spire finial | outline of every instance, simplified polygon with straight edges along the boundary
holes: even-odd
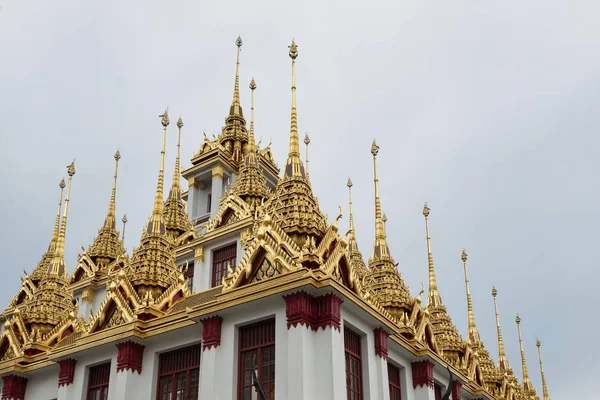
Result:
[[[541,400],[550,400],[546,383],[543,367],[541,352],[541,343],[539,339],[536,339],[536,345],[538,349],[538,356],[539,360],[540,368],[542,383],[543,395],[543,399]]]
[[[528,373],[524,351],[520,327],[521,319],[517,313],[515,321],[517,325],[520,349],[522,365],[522,385],[527,394],[531,394],[534,390],[532,384],[528,375]]]
[[[236,116],[240,116],[240,103],[239,80],[239,76],[240,58],[241,48],[243,43],[240,35],[236,40],[237,51],[236,68],[234,88],[233,98],[231,110],[230,115]]]
[[[347,185],[349,192],[349,218],[350,232],[351,238],[353,238],[355,234],[354,222],[353,213],[352,192],[352,188],[353,184],[349,176],[348,178]]]
[[[292,60],[292,87],[291,85],[292,97],[291,122],[290,133],[289,152],[284,175],[288,177],[305,177],[305,173],[304,168],[300,159],[298,129],[297,122],[296,99],[295,66],[295,61],[298,55],[297,46],[293,40],[292,43],[289,47],[289,55]]]
[[[500,325],[498,309],[496,299],[497,291],[494,285],[492,291],[492,295],[494,300],[494,304],[496,320],[498,340],[499,355],[498,360],[498,368],[503,372],[507,372],[510,368],[506,356],[502,337]]]
[[[123,227],[122,238],[122,242],[124,242],[125,235],[125,231],[126,225],[128,221],[126,214],[125,213],[122,219]]]
[[[430,209],[425,201],[423,209],[423,214],[425,218],[426,233],[426,237],[428,256],[429,284],[429,290],[427,300],[427,306],[437,306],[442,305],[442,300],[437,287],[437,283],[435,273],[434,264],[431,247],[431,242],[429,230],[428,218],[430,213]]]
[[[177,151],[176,156],[174,174],[173,172],[172,186],[169,194],[169,198],[180,200],[181,199],[180,178],[181,173],[180,164],[180,147],[181,131],[184,124],[182,118],[180,116],[177,122],[178,131],[177,146]]]
[[[253,153],[253,157],[256,151],[255,140],[255,132],[254,111],[255,107],[254,92],[257,87],[254,77],[253,77],[248,87],[251,89],[251,115],[250,128],[249,139],[248,154]]]
[[[168,108],[164,111],[164,114],[160,115],[163,128],[163,137],[161,151],[161,157],[157,188],[153,207],[152,216],[148,224],[147,233],[164,233],[164,224],[162,216],[164,180],[164,165],[166,142],[166,136],[167,126],[169,125]]]
[[[467,299],[468,313],[468,333],[467,337],[469,343],[475,343],[480,342],[480,336],[476,327],[473,309],[470,291],[469,284],[467,269],[467,254],[464,247],[461,254],[461,259],[463,262],[463,266],[465,282]]]
[[[52,236],[51,241],[48,247],[48,252],[52,252],[52,253],[56,251],[56,245],[58,240],[60,225],[60,213],[62,204],[64,188],[66,186],[63,178],[59,184],[60,190],[61,188],[60,196],[57,213],[56,217],[55,224]]]
[[[66,271],[64,259],[64,248],[66,233],[67,220],[69,200],[70,198],[70,193],[72,178],[75,174],[75,166],[74,161],[67,167],[68,179],[67,188],[64,205],[61,225],[59,235],[57,241],[55,255],[53,260],[49,268],[48,273],[52,275],[62,276],[66,276]]]
[[[113,180],[113,185],[111,193],[111,197],[108,210],[107,216],[105,220],[104,227],[110,229],[115,229],[116,227],[115,213],[116,191],[117,184],[118,166],[119,161],[121,157],[119,150],[118,149],[114,155],[115,163],[115,168]]]
[[[376,160],[379,150],[379,146],[377,145],[375,140],[373,140],[371,148],[371,154],[373,155],[374,175],[375,201],[375,242],[373,247],[372,258],[375,259],[384,256],[389,256],[389,249],[387,244],[385,232],[383,226],[383,222],[379,192],[379,184],[377,170]]]
[[[304,140],[306,152],[305,157],[305,164],[306,176],[308,180],[309,174],[309,159],[308,152],[309,148],[310,140],[308,133],[305,133],[305,136]]]

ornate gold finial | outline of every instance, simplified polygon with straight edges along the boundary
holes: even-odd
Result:
[[[442,300],[438,290],[434,267],[434,264],[431,247],[431,241],[429,232],[428,217],[430,213],[430,209],[425,202],[423,209],[423,214],[425,218],[426,237],[428,256],[429,282],[429,290],[427,300],[427,305],[433,307],[437,306],[442,305]]]
[[[467,261],[467,254],[464,247],[461,254],[461,259],[463,262],[463,266],[465,282],[467,299],[468,313],[468,332],[467,339],[469,343],[477,343],[481,341],[480,336],[476,327],[475,320],[470,292],[466,261]]]
[[[237,49],[236,70],[234,87],[234,91],[231,115],[238,116],[240,115],[240,104],[239,81],[239,74],[240,58],[241,48],[243,43],[241,37],[242,36],[238,36],[236,43]]]
[[[375,259],[384,256],[389,256],[389,248],[387,244],[385,232],[383,226],[383,222],[379,192],[379,184],[377,172],[376,159],[379,151],[379,147],[373,139],[371,150],[371,154],[373,155],[374,175],[375,197],[375,223],[376,239],[373,247],[372,258]]]
[[[249,85],[251,92],[251,116],[249,137],[247,157],[246,158],[246,165],[249,165],[251,163],[257,165],[256,152],[257,151],[255,143],[255,126],[254,113],[255,107],[254,92],[257,87],[254,77],[253,77]]]
[[[497,291],[494,285],[492,289],[492,294],[494,301],[494,305],[496,320],[498,340],[499,355],[498,360],[498,367],[502,373],[508,372],[510,368],[508,361],[506,357],[501,331],[499,317],[498,309],[496,299]]]
[[[306,132],[304,140],[306,152],[305,153],[305,166],[306,176],[308,180],[309,174],[309,158],[308,153],[310,141],[310,139],[307,132]]]
[[[528,373],[524,351],[523,343],[522,340],[520,327],[521,319],[517,313],[515,321],[517,325],[520,349],[522,365],[522,386],[527,395],[532,396],[530,395],[535,395],[535,391],[533,387],[530,379]]]
[[[165,232],[165,228],[162,214],[164,179],[164,165],[166,142],[166,136],[167,126],[169,125],[168,108],[164,114],[160,116],[163,129],[163,137],[161,151],[160,169],[159,170],[157,187],[152,214],[152,216],[148,224],[146,232],[149,234],[152,233],[157,233],[162,234]]]
[[[550,400],[546,383],[543,367],[541,352],[541,343],[539,339],[536,339],[536,345],[538,349],[538,356],[539,360],[540,368],[542,383],[543,395],[543,399],[541,400]]]
[[[114,156],[115,162],[115,168],[113,181],[113,185],[111,193],[111,197],[108,211],[107,216],[105,220],[104,226],[105,228],[114,229],[116,228],[115,214],[116,192],[117,182],[118,168],[118,164],[121,157],[119,150],[117,150]]]
[[[72,178],[75,174],[75,166],[74,161],[67,167],[67,172],[69,177],[67,187],[64,205],[61,225],[56,247],[55,255],[48,269],[48,274],[62,277],[66,276],[66,271],[64,259],[64,247],[66,232],[68,209]]]
[[[58,238],[60,226],[60,212],[62,204],[63,194],[64,189],[66,185],[64,179],[61,179],[59,186],[61,190],[60,195],[60,199],[58,204],[58,208],[52,238],[48,248],[48,252],[54,252],[56,249],[56,245]]]
[[[128,221],[126,214],[125,213],[122,219],[123,227],[122,238],[122,242],[124,242],[125,235],[125,231],[126,225]]]
[[[183,126],[184,125],[182,120],[181,116],[180,116],[177,122],[177,125],[180,130]]]
[[[350,251],[358,252],[358,247],[356,242],[354,222],[353,213],[352,190],[353,184],[349,176],[347,183],[348,190],[349,196],[349,224],[350,232],[349,230],[350,235],[349,246]]]
[[[295,60],[298,55],[297,46],[293,40],[292,43],[289,47],[289,54],[292,61],[292,88],[291,86],[292,96],[291,125],[290,132],[289,152],[284,174],[284,176],[291,177],[305,177],[305,173],[304,168],[300,159],[298,129],[297,122],[296,99],[295,68]]]

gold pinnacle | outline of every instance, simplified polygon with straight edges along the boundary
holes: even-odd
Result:
[[[310,142],[310,139],[307,132],[305,135],[304,141],[305,145],[307,145],[308,146]]]
[[[353,184],[349,176],[347,183],[347,185],[350,189],[353,185]]]
[[[289,51],[289,55],[292,60],[294,60],[297,58],[298,54],[297,45],[296,45],[294,40],[292,40],[292,44],[289,46],[288,46],[290,50]]]
[[[182,120],[181,116],[180,116],[177,122],[178,129],[179,128],[181,129],[183,126],[184,125]]]

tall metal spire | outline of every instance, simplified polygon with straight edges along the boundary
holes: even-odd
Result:
[[[529,377],[527,368],[522,339],[520,327],[521,319],[517,313],[515,321],[517,325],[519,340],[520,351],[521,355],[522,367],[522,383],[523,389],[527,395],[531,395],[535,394],[535,390]]]
[[[48,247],[48,253],[54,253],[56,249],[56,244],[57,244],[60,226],[60,213],[62,204],[63,196],[63,192],[66,185],[64,179],[62,179],[59,185],[61,190],[60,195],[60,200],[59,200],[55,224],[52,236],[51,241]]]
[[[428,256],[429,278],[429,290],[427,300],[427,306],[437,306],[442,304],[442,300],[438,290],[434,267],[434,264],[431,247],[431,242],[429,230],[428,218],[430,213],[430,209],[427,205],[425,202],[423,209],[423,214],[425,218],[426,236]]]
[[[289,150],[288,156],[284,173],[284,176],[291,177],[305,177],[305,171],[300,158],[298,129],[297,122],[296,99],[295,67],[295,61],[298,55],[298,48],[293,40],[292,43],[289,47],[289,55],[292,60],[292,84],[291,88],[292,94],[291,119],[290,133]]]
[[[243,43],[241,38],[239,35],[236,41],[237,51],[236,68],[234,88],[232,104],[230,110],[230,116],[241,116],[240,96],[239,85],[239,79],[240,59],[241,47]]]
[[[169,194],[169,198],[178,200],[181,199],[180,174],[181,176],[180,163],[180,151],[181,131],[184,124],[181,117],[178,118],[177,125],[178,129],[177,150],[174,170],[172,182],[172,186]]]
[[[538,349],[538,355],[540,367],[541,376],[542,382],[543,396],[542,400],[550,400],[546,383],[543,367],[541,352],[541,343],[539,339],[536,340],[536,345]]]
[[[147,233],[161,234],[165,233],[165,229],[162,212],[163,202],[164,171],[164,165],[166,141],[166,135],[167,127],[170,123],[168,115],[168,109],[166,109],[164,113],[160,115],[163,128],[163,135],[161,153],[160,167],[158,177],[158,181],[153,208],[152,215],[147,227]]]
[[[66,276],[66,271],[64,257],[64,248],[66,232],[68,209],[72,178],[75,172],[74,160],[67,168],[69,179],[68,178],[67,189],[64,205],[61,225],[56,247],[55,255],[48,270],[48,274],[62,277]]]
[[[372,258],[375,259],[382,257],[390,257],[389,248],[386,239],[385,230],[384,232],[382,215],[379,192],[379,182],[377,174],[377,170],[376,159],[379,151],[379,147],[373,139],[371,148],[371,152],[373,156],[374,174],[375,202],[375,241],[372,252]]]
[[[356,239],[356,234],[355,230],[353,212],[352,191],[353,183],[349,176],[347,183],[348,190],[349,196],[349,252],[357,252],[359,251]]]
[[[498,362],[498,367],[501,372],[509,372],[510,368],[508,361],[506,357],[504,345],[501,332],[499,317],[498,309],[496,299],[497,294],[498,292],[494,286],[492,290],[492,294],[494,301],[494,305],[496,320],[498,340],[498,347],[499,351]]]
[[[467,341],[470,343],[477,343],[481,341],[479,333],[475,323],[475,320],[470,292],[468,275],[467,270],[467,254],[463,248],[461,256],[461,259],[463,262],[464,277],[465,281],[467,301],[468,311],[468,326]]]
[[[111,193],[111,197],[108,210],[107,216],[105,220],[104,227],[111,229],[116,229],[115,207],[116,197],[117,180],[118,170],[118,164],[121,157],[120,152],[117,150],[114,156],[115,162],[115,169],[114,174],[113,185]]]
[[[306,133],[305,136],[304,140],[305,146],[305,164],[306,176],[308,180],[309,178],[309,155],[308,151],[309,149],[310,139],[308,133]]]
[[[249,160],[256,160],[256,156],[255,133],[255,122],[254,117],[255,103],[254,92],[257,87],[256,83],[253,77],[248,87],[251,89],[251,116],[250,127],[248,148],[248,152]]]

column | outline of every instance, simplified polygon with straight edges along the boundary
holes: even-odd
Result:
[[[388,341],[389,333],[381,327],[374,329],[374,339],[375,359],[373,368],[374,374],[370,374],[371,382],[371,389],[370,393],[371,397],[384,400],[389,400],[389,387],[387,367],[388,347]]]
[[[212,316],[201,320],[203,328],[202,337],[202,354],[200,360],[200,367],[199,390],[198,399],[223,399],[227,398],[228,394],[218,383],[217,370],[217,362],[219,354],[221,339],[222,318],[219,316]]]
[[[214,218],[218,210],[220,198],[223,193],[223,186],[224,170],[221,165],[216,165],[212,167],[212,178],[211,201],[211,208],[210,219]]]
[[[25,395],[28,378],[12,374],[4,377],[3,376],[2,399],[13,400],[25,400]]]
[[[421,361],[418,361],[411,363],[412,369],[412,373],[413,387],[415,391],[415,400],[435,400],[433,373],[434,365],[430,360],[425,360]]]
[[[144,384],[141,376],[143,359],[144,345],[131,341],[126,341],[115,345],[118,347],[117,366],[117,372],[114,392],[117,399],[137,399],[139,387]]]
[[[206,290],[210,288],[210,268],[204,268],[204,246],[199,246],[195,248],[194,261],[194,270],[193,287],[196,293]]]
[[[196,188],[195,177],[189,177],[188,180],[188,193],[187,206],[188,218],[193,222],[198,216],[196,210],[196,200],[197,192]]]
[[[73,385],[75,373],[76,360],[71,358],[67,359],[63,359],[58,361],[59,366],[58,387],[58,391],[57,400],[78,400],[81,396],[81,390],[77,396],[76,394]]]

